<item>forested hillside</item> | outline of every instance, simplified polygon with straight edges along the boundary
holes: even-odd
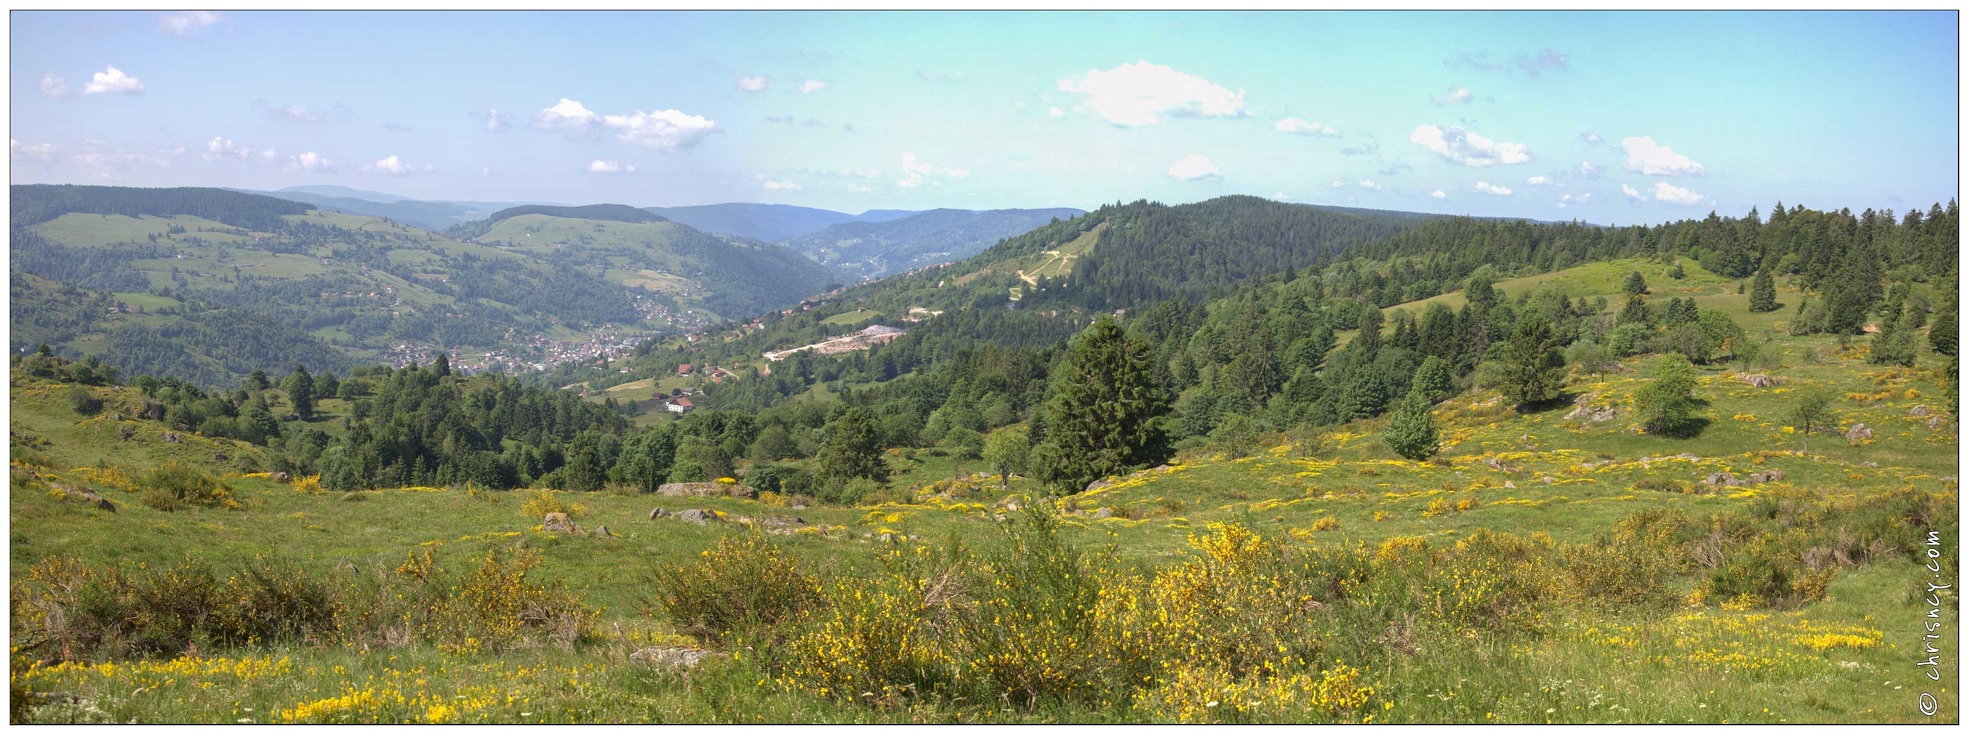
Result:
[[[821,231],[787,240],[787,246],[855,279],[874,279],[942,262],[952,262],[969,258],[999,240],[1025,233],[1052,220],[1072,218],[1086,213],[1073,209],[996,210],[982,211],[938,209],[886,221],[856,221],[832,225]]]

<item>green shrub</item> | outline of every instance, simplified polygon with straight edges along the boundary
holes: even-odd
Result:
[[[681,630],[709,644],[762,632],[790,621],[820,602],[820,583],[793,554],[757,535],[724,536],[698,560],[666,570],[655,578],[652,598],[645,600],[646,613],[660,614]]]
[[[174,461],[169,461],[155,468],[137,484],[143,489],[143,502],[150,507],[168,511],[179,509],[186,505],[237,510],[243,509],[233,488],[214,476]]]

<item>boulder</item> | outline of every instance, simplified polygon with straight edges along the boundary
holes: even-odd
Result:
[[[1873,430],[1863,423],[1856,423],[1843,434],[1848,441],[1859,441],[1873,438],[1874,435]]]
[[[1930,408],[1925,405],[1917,405],[1909,410],[1909,416],[1916,417],[1925,417],[1930,416],[1933,412]]]
[[[114,503],[86,488],[80,486],[64,485],[59,487],[68,495],[76,498],[87,504],[92,505],[108,512],[115,513],[117,509]]]
[[[1704,484],[1712,487],[1736,487],[1744,484],[1734,474],[1727,471],[1721,471],[1707,475],[1703,481]]]
[[[1946,427],[1949,422],[1947,416],[1940,414],[1936,414],[1928,421],[1927,426],[1931,429],[1939,430]]]
[[[1859,463],[1859,467],[1866,468],[1875,468],[1879,467],[1879,463],[1872,461],[1863,461]]]
[[[634,664],[650,666],[659,666],[689,669],[694,667],[707,658],[718,655],[712,652],[695,649],[672,647],[653,647],[634,651],[629,656],[629,661]]]
[[[167,443],[179,443],[182,439],[181,435],[174,432],[167,431],[164,435],[163,440]]]
[[[292,478],[290,474],[286,472],[276,472],[272,474],[272,479],[277,482],[284,483],[290,482]]]
[[[667,483],[659,486],[657,493],[662,496],[675,497],[706,497],[725,496],[741,498],[757,498],[757,491],[747,485],[710,482],[694,482],[692,483]]]
[[[1750,483],[1757,484],[1780,481],[1785,477],[1782,471],[1773,469],[1749,474],[1746,478]]]
[[[578,533],[581,529],[563,512],[550,512],[544,516],[542,524],[543,530],[554,533],[569,534]]]
[[[664,508],[659,507],[652,510],[649,514],[649,520],[657,520],[673,516],[672,512]]]
[[[702,509],[688,509],[677,514],[678,519],[701,525],[720,521],[719,516],[713,511]]]
[[[597,526],[591,533],[593,535],[605,538],[614,538],[615,536],[609,531],[605,525]]]
[[[759,520],[759,524],[770,527],[794,527],[807,525],[807,521],[800,517],[769,516]]]
[[[1768,388],[1777,386],[1782,383],[1782,379],[1777,377],[1764,374],[1751,374],[1740,376],[1740,380],[1746,384],[1756,388]]]
[[[1111,509],[1104,507],[1103,506],[1090,515],[1095,519],[1104,519],[1112,517],[1113,513]]]

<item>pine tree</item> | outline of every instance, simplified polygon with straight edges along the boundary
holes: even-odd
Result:
[[[1652,321],[1646,301],[1641,295],[1636,294],[1630,296],[1628,300],[1616,318],[1616,324],[1637,324],[1645,326],[1651,325]]]
[[[1417,369],[1411,381],[1411,392],[1420,392],[1431,404],[1447,399],[1453,392],[1452,378],[1448,366],[1441,358],[1431,355],[1425,359]]]
[[[1438,436],[1433,420],[1430,400],[1419,390],[1412,390],[1395,408],[1382,434],[1383,443],[1397,454],[1413,461],[1420,461],[1428,458],[1438,452]]]
[[[1672,279],[1679,280],[1685,278],[1686,273],[1678,259],[1670,268],[1666,274]]]
[[[1749,310],[1754,313],[1763,313],[1777,310],[1780,306],[1776,301],[1776,291],[1773,276],[1768,268],[1759,271],[1753,282],[1749,302]]]
[[[1642,275],[1637,271],[1631,271],[1624,279],[1622,288],[1624,293],[1632,297],[1636,297],[1648,293],[1648,288]]]
[[[1359,419],[1370,418],[1379,414],[1385,409],[1387,401],[1386,389],[1381,379],[1371,369],[1356,369],[1345,388],[1340,392],[1337,403],[1338,423],[1344,423]]]
[[[887,480],[888,469],[883,459],[879,436],[873,421],[861,407],[851,407],[824,428],[827,437],[815,454],[816,475],[826,480],[843,483],[856,479],[868,479],[882,482]]]
[[[1168,407],[1168,399],[1146,365],[1151,351],[1148,346],[1127,337],[1113,318],[1104,315],[1087,328],[1069,349],[1054,396],[1046,408],[1048,442],[1057,447],[1056,466],[1049,471],[1057,488],[1067,493],[1076,493],[1095,480],[1129,469],[1159,462],[1168,456],[1167,439],[1161,420]]]
[[[1912,320],[1905,312],[1897,319],[1888,322],[1885,328],[1878,332],[1871,341],[1868,362],[1875,364],[1887,364],[1911,367],[1915,364],[1918,352]]]
[[[1528,315],[1521,320],[1505,347],[1502,388],[1507,398],[1522,409],[1558,398],[1563,388],[1565,364],[1559,343],[1548,321],[1535,315]]]

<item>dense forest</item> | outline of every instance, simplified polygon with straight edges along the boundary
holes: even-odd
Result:
[[[309,207],[297,202],[215,188],[148,188],[54,185],[17,185],[10,187],[11,227],[21,228],[47,221],[68,213],[112,214],[136,217],[146,215],[161,216],[190,215],[252,230],[278,231],[286,227],[282,215],[303,215]]]

